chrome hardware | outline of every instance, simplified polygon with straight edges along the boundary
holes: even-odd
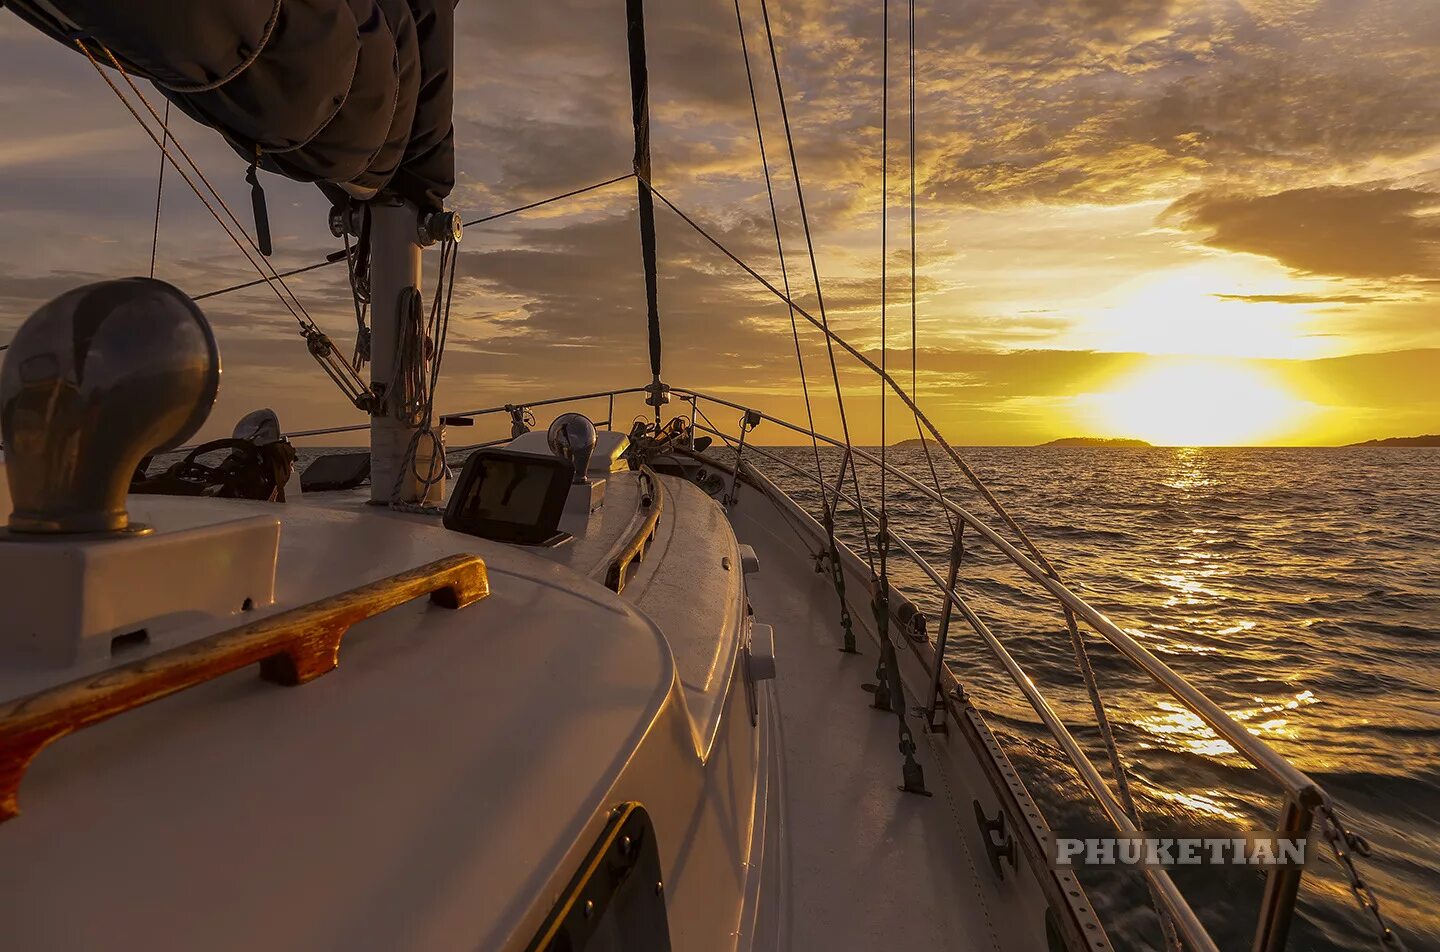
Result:
[[[583,414],[572,412],[557,416],[547,431],[547,444],[554,455],[571,463],[574,470],[573,483],[578,484],[588,483],[587,471],[597,443],[598,435],[592,422]]]
[[[208,416],[219,388],[220,360],[216,341],[204,314],[188,296],[165,282],[142,277],[95,283],[67,292],[34,312],[17,331],[0,372],[0,429],[6,449],[7,472],[14,508],[8,527],[14,534],[105,533],[133,531],[125,506],[126,492],[137,465],[146,454],[177,447],[195,433]]]
[[[262,408],[248,413],[238,421],[232,432],[232,438],[246,440],[258,446],[266,445],[278,442],[284,439],[277,414],[270,408]]]
[[[329,229],[333,237],[339,238],[348,233],[352,236],[358,236],[362,229],[361,223],[364,210],[364,204],[357,202],[350,202],[348,209],[338,206],[332,206],[329,213],[328,220]]]
[[[646,395],[646,405],[657,408],[669,404],[671,400],[671,389],[669,385],[663,383],[658,378],[643,388]]]
[[[417,243],[423,247],[427,247],[438,242],[447,240],[459,243],[463,233],[463,224],[459,213],[452,211],[441,211],[426,214],[420,217],[417,239]]]

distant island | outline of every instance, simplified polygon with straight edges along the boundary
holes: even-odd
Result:
[[[1347,444],[1353,447],[1440,447],[1440,434],[1430,434],[1411,437],[1395,437],[1380,439],[1374,439],[1357,443]]]
[[[1152,447],[1150,443],[1137,439],[1115,438],[1077,437],[1070,437],[1053,440],[1039,445],[1046,447]]]
[[[1150,443],[1137,439],[1084,437],[1069,437],[1053,440],[1038,446],[1047,447],[1124,447],[1139,448],[1152,447]],[[922,441],[917,438],[898,442],[890,445],[896,449],[922,449]]]

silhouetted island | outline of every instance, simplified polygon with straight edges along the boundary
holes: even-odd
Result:
[[[1440,434],[1431,434],[1411,437],[1395,437],[1380,439],[1375,439],[1347,445],[1355,447],[1440,447]]]
[[[1039,445],[1045,447],[1150,447],[1153,445],[1143,440],[1118,438],[1070,437],[1055,440]],[[922,449],[922,441],[916,437],[891,444],[892,449]],[[931,446],[936,445],[932,439]]]
[[[1150,443],[1137,439],[1114,438],[1076,437],[1068,437],[1050,441],[1039,445],[1046,447],[1152,447]]]

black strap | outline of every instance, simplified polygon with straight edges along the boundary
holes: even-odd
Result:
[[[659,381],[661,366],[661,336],[658,310],[656,241],[654,207],[650,186],[651,162],[647,71],[644,26],[643,0],[626,0],[627,18],[627,31],[632,99],[632,113],[635,141],[634,169],[637,177],[638,205],[643,263],[646,285],[649,355],[652,374]]]
[[[251,186],[252,211],[255,223],[257,248],[263,256],[268,257],[273,253],[267,205],[263,187],[258,179],[257,170],[260,154],[258,146],[255,155],[247,169],[246,180]]]

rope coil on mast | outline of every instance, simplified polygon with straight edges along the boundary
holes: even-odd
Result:
[[[443,511],[438,507],[421,503],[408,503],[400,500],[406,476],[413,476],[418,482],[418,499],[425,500],[431,488],[443,479],[446,471],[443,440],[435,428],[435,396],[448,337],[458,252],[456,239],[448,237],[441,241],[436,285],[428,316],[424,319],[422,297],[418,288],[407,288],[402,299],[402,321],[394,366],[400,369],[401,375],[389,393],[386,408],[404,422],[417,427],[408,444],[390,494],[390,508],[402,511],[435,514]],[[427,472],[419,472],[420,448],[423,440],[432,442]]]

